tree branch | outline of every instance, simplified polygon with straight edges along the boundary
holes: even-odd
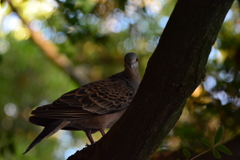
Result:
[[[225,16],[232,4],[234,0],[179,0],[176,5],[167,25],[162,35],[159,43],[155,51],[150,59],[144,76],[140,86],[138,92],[127,110],[121,118],[105,136],[95,144],[86,148],[67,159],[69,160],[75,160],[79,159],[84,160],[143,160],[150,159],[151,155],[158,149],[164,138],[169,132],[176,122],[181,114],[184,105],[186,100],[205,77],[205,66],[212,46],[215,41],[220,28],[223,22]]]
[[[31,38],[36,45],[42,50],[44,55],[57,66],[67,74],[76,82],[81,85],[81,84],[85,84],[89,82],[89,80],[87,77],[87,76],[83,70],[79,71],[79,68],[74,68],[72,63],[71,60],[67,59],[69,58],[63,54],[60,54],[57,47],[49,40],[44,39],[43,37],[43,33],[40,31],[36,31],[32,30],[28,22],[24,20],[24,18],[19,14],[17,9],[11,2],[11,0],[7,0],[8,3],[11,8],[19,17],[22,21],[24,25],[28,28],[29,32],[30,32]]]
[[[235,160],[240,159],[240,154],[239,149],[240,151],[240,145],[239,143],[240,139],[240,135],[237,135],[235,138],[223,144],[226,146],[232,151],[233,155],[229,155],[222,153],[221,154],[222,157],[221,160]],[[171,152],[159,152],[155,153],[151,160],[176,160],[178,158],[183,159],[185,158],[182,152],[182,149],[179,149],[179,150]],[[207,153],[203,155],[203,151],[202,154],[200,157],[195,157],[196,160],[210,160],[214,159],[212,152]],[[191,153],[191,155],[197,155],[197,153]],[[209,151],[208,149],[207,151]]]

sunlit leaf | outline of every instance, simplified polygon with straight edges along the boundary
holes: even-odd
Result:
[[[201,142],[207,146],[207,147],[211,147],[212,146],[211,142],[207,139],[206,138],[202,138],[201,141]]]
[[[217,131],[214,138],[214,144],[218,144],[216,143],[220,142],[221,138],[222,140],[223,132],[223,128],[224,127],[220,126]]]
[[[215,147],[216,149],[228,155],[233,155],[233,154],[226,146],[222,145],[219,145]]]
[[[215,149],[213,149],[212,152],[215,158],[220,159],[221,157],[220,153],[218,153],[220,152]]]
[[[186,158],[189,159],[191,156],[190,152],[186,149],[183,149],[183,153]]]

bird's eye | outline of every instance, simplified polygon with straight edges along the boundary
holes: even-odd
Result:
[[[126,62],[126,59],[123,60]]]
[[[137,57],[136,62],[138,62],[138,58]]]

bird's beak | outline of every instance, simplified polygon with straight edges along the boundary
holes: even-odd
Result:
[[[129,63],[130,68],[133,68],[134,64],[132,61],[131,63]]]

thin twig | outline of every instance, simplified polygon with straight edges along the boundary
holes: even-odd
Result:
[[[202,155],[212,150],[214,148],[211,148],[201,153],[190,159],[191,160],[193,160]]]

